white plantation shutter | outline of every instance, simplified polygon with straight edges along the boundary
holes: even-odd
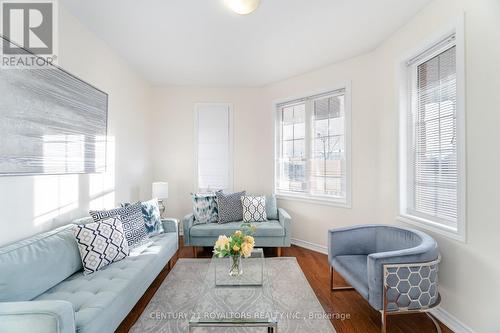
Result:
[[[457,88],[456,49],[455,45],[450,45],[439,53],[422,62],[410,65],[413,81],[411,94],[412,104],[408,118],[409,122],[408,141],[408,178],[407,213],[419,217],[450,226],[456,226],[458,217],[457,121]]]
[[[198,190],[202,191],[213,190],[230,190],[232,186],[231,177],[231,167],[232,163],[231,156],[230,113],[230,106],[225,104],[200,104],[196,106],[196,112],[197,162]]]

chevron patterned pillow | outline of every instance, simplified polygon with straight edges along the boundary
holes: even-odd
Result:
[[[118,215],[98,222],[96,222],[80,225],[75,225],[73,231],[80,253],[85,275],[93,273],[103,268],[112,263],[126,258],[129,254],[129,247],[123,229],[121,219]]]

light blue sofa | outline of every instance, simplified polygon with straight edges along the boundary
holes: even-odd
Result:
[[[198,224],[194,224],[194,214],[188,214],[183,220],[184,245],[189,246],[193,246],[196,254],[196,247],[213,247],[219,235],[225,235],[229,236],[237,230],[239,230],[243,221],[233,222],[221,224],[216,223]],[[280,207],[274,215],[278,218],[264,222],[256,222],[250,223],[257,227],[254,235],[256,247],[278,247],[278,255],[281,255],[281,247],[290,247],[291,243],[291,227],[292,220],[289,214]]]
[[[112,264],[98,272],[84,276],[79,252],[71,230],[72,224],[0,248],[0,333],[75,333],[105,333],[114,331],[131,310],[163,268],[167,265],[178,250],[178,229],[177,220],[162,220],[166,232],[151,238],[151,243],[139,249],[133,250],[130,256],[123,260]],[[92,219],[79,219],[76,223],[86,223]]]
[[[328,259],[331,267],[330,274],[330,285],[332,290],[354,289],[366,299],[373,308],[380,311],[382,315],[382,332],[386,331],[386,316],[393,314],[399,314],[405,312],[426,311],[440,304],[440,297],[438,291],[438,266],[440,258],[437,242],[431,237],[425,233],[417,230],[385,225],[361,225],[352,227],[329,230],[328,239]],[[338,272],[352,287],[334,286],[334,271]],[[436,325],[434,318],[427,313]]]

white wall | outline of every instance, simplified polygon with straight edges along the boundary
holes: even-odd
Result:
[[[251,193],[273,193],[274,104],[277,100],[292,97],[300,97],[312,92],[335,87],[350,82],[352,86],[352,127],[358,129],[352,135],[353,169],[352,176],[353,186],[352,209],[348,209],[286,200],[280,200],[280,206],[286,208],[294,217],[293,238],[312,243],[325,248],[327,230],[331,227],[370,222],[375,223],[376,207],[377,157],[378,128],[374,125],[376,118],[374,95],[372,84],[374,71],[372,57],[363,56],[304,75],[261,88],[214,88],[171,86],[155,87],[153,91],[154,155],[154,176],[156,180],[164,180],[169,182],[169,197],[167,204],[168,214],[179,218],[193,211],[189,194],[195,190],[194,173],[194,104],[199,102],[232,103],[234,118],[234,191],[245,190]]]
[[[104,43],[96,38],[60,5],[59,26],[59,65],[79,77],[109,94],[108,134],[112,140],[108,147],[108,173],[99,175],[30,176],[14,177],[0,177],[0,210],[2,214],[0,221],[0,245],[8,243],[67,223],[73,218],[88,215],[88,208],[111,208],[118,202],[128,200],[136,200],[150,196],[152,175],[149,146],[150,139],[149,120],[150,100],[150,86],[129,69],[128,65],[111,51]]]
[[[273,142],[268,139],[272,137],[273,127],[271,123],[272,116],[264,106],[260,88],[217,88],[161,86],[153,89],[154,174],[155,180],[169,181],[169,198],[166,204],[168,215],[180,218],[186,214],[192,211],[190,193],[195,191],[195,169],[194,158],[195,154],[194,135],[194,103],[231,103],[233,107],[233,169],[234,173],[233,186],[234,190],[244,190],[257,193],[272,193],[272,178]]]
[[[313,248],[326,251],[327,237],[327,232],[330,228],[363,223],[375,223],[377,212],[376,200],[378,177],[378,141],[377,114],[375,108],[375,92],[373,88],[375,68],[372,55],[364,55],[316,71],[266,86],[263,90],[263,97],[266,102],[265,106],[268,113],[275,114],[275,101],[296,97],[304,97],[312,93],[323,90],[331,89],[350,82],[351,86],[352,114],[352,158],[351,162],[352,200],[350,209],[332,206],[307,203],[291,200],[280,200],[279,205],[287,210],[294,218],[292,239],[313,244]],[[273,138],[268,136],[268,145],[272,144]],[[272,159],[267,166],[272,169]],[[272,184],[272,179],[267,180]]]

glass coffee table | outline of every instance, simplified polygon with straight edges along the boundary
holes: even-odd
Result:
[[[264,328],[273,333],[277,332],[277,321],[273,303],[272,294],[262,249],[255,249],[250,258],[242,260],[243,275],[236,277],[229,276],[229,258],[212,258],[196,305],[193,309],[191,318],[189,322],[189,333],[196,333],[198,328],[247,327]]]

